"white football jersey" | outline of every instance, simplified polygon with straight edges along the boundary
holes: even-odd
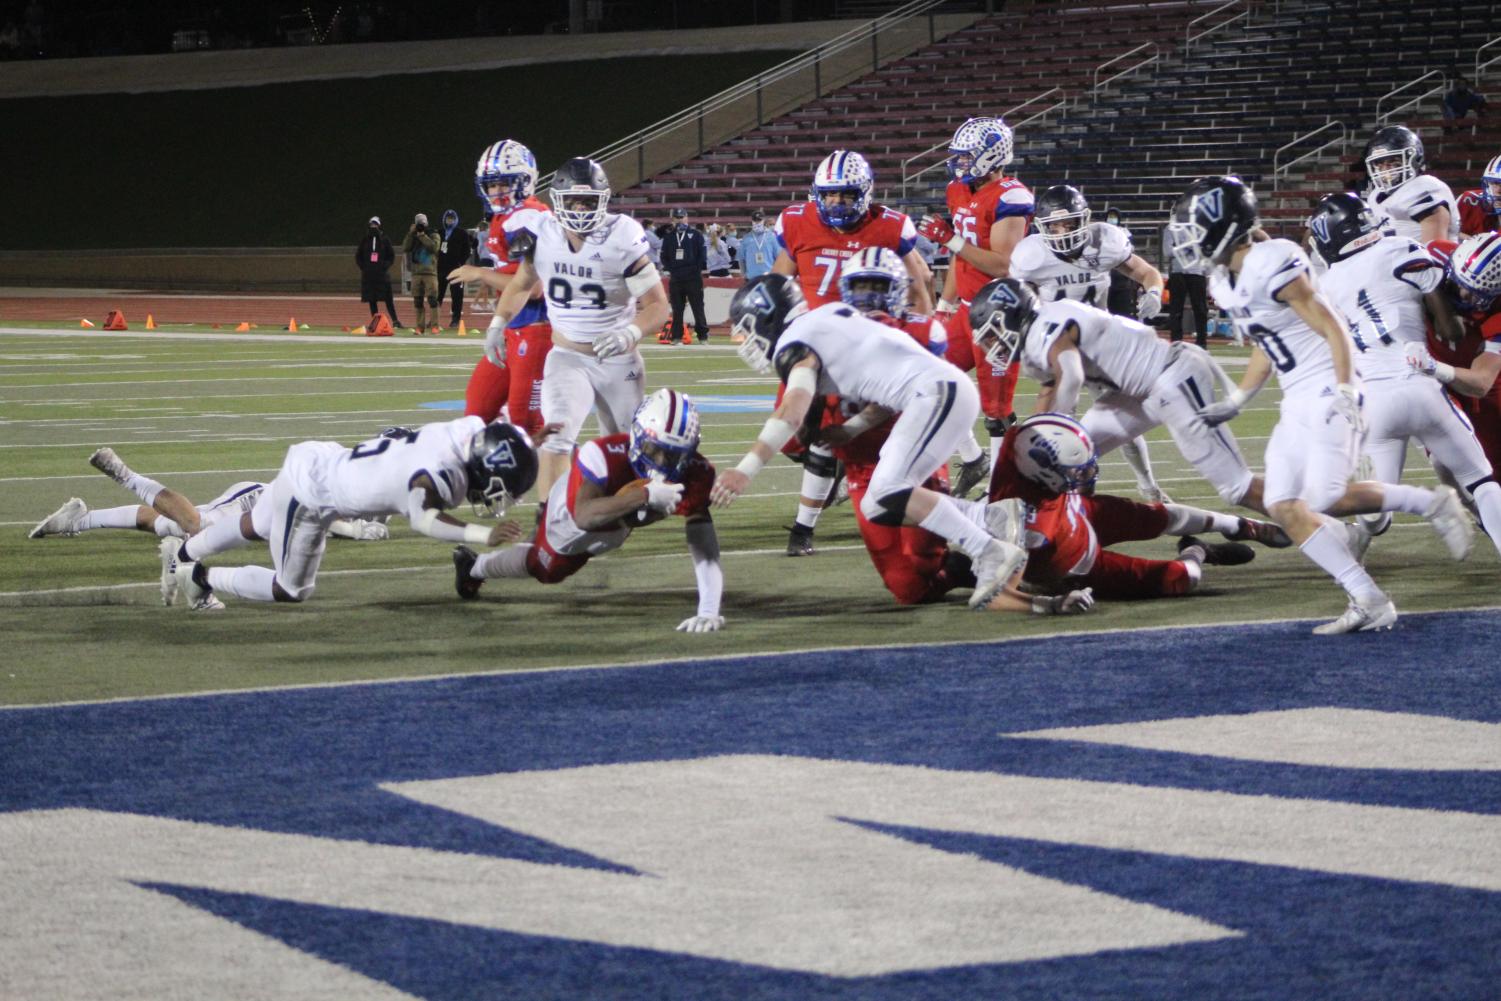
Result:
[[[1396,235],[1420,243],[1422,219],[1439,207],[1447,207],[1450,214],[1449,229],[1445,239],[1458,241],[1460,220],[1457,203],[1451,188],[1444,182],[1428,173],[1414,177],[1386,192],[1369,192],[1368,200],[1378,218],[1384,217],[1383,227]]]
[[[1025,237],[1014,247],[1009,268],[1010,277],[1030,282],[1037,286],[1039,295],[1045,302],[1066,298],[1103,308],[1107,304],[1111,272],[1129,259],[1135,253],[1129,234],[1120,227],[1102,222],[1094,222],[1089,225],[1089,238],[1079,254],[1071,258],[1062,258],[1049,248],[1041,234],[1035,233]]]
[[[524,208],[513,213],[503,225],[507,236],[520,231],[529,231],[537,242],[533,262],[547,302],[547,316],[553,328],[570,340],[588,345],[597,337],[625,327],[636,315],[635,299],[626,287],[625,273],[638,259],[651,257],[651,250],[640,223],[625,215],[607,214],[601,225],[588,234],[580,251],[573,251],[566,231],[553,213]]]
[[[1291,307],[1274,296],[1297,277],[1310,275],[1310,261],[1298,245],[1283,238],[1253,244],[1244,261],[1240,274],[1233,279],[1227,267],[1216,267],[1209,277],[1208,288],[1216,303],[1229,314],[1238,331],[1254,340],[1271,359],[1284,395],[1300,390],[1318,392],[1336,382],[1332,356],[1325,339],[1306,324]]]
[[[1025,339],[1022,360],[1025,371],[1043,381],[1053,380],[1048,354],[1070,323],[1079,328],[1079,348],[1087,384],[1096,391],[1117,391],[1135,398],[1147,397],[1170,360],[1170,348],[1151,327],[1131,319],[1114,315],[1099,308],[1064,299],[1042,305]]]
[[[412,480],[425,472],[436,487],[443,507],[452,507],[467,495],[466,457],[470,440],[486,426],[482,418],[471,416],[453,421],[422,426],[410,437],[376,437],[349,449],[334,442],[307,442],[292,447],[282,470],[292,476],[295,496],[308,505],[333,510],[344,518],[364,518],[405,513]]]
[[[826,304],[794,320],[776,342],[777,355],[794,345],[807,345],[820,359],[818,393],[839,395],[847,400],[879,405],[895,411],[905,410],[913,395],[940,380],[967,378],[953,365],[931,353],[905,332],[866,317],[839,302]]]
[[[1417,375],[1405,359],[1404,343],[1424,343],[1426,335],[1422,296],[1436,290],[1443,281],[1443,268],[1423,247],[1407,238],[1388,236],[1330,266],[1318,285],[1346,319],[1359,355],[1356,362],[1364,380],[1403,378]]]

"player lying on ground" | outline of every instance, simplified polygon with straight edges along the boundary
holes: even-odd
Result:
[[[132,470],[109,448],[100,448],[89,459],[93,466],[141,499],[142,504],[90,510],[80,498],[72,498],[32,529],[28,536],[34,540],[49,536],[71,537],[95,529],[133,529],[165,537],[186,538],[222,518],[241,515],[251,510],[266,485],[256,481],[243,481],[233,484],[205,505],[195,506],[186,496]],[[362,541],[384,540],[390,536],[386,526],[379,521],[338,519],[330,525],[330,535]]]
[[[671,389],[660,389],[645,400],[633,416],[628,433],[605,436],[587,443],[575,451],[569,476],[558,478],[543,503],[533,541],[480,556],[465,545],[455,548],[456,590],[462,599],[476,598],[484,579],[529,577],[543,584],[559,583],[579,571],[592,557],[620,548],[633,530],[675,514],[685,517],[685,531],[698,585],[698,613],[678,624],[678,632],[713,632],[725,624],[721,609],[723,579],[717,535],[707,507],[715,468],[697,450],[700,438],[699,414],[690,397]]]
[[[278,474],[251,511],[236,519],[223,519],[183,542],[166,538],[161,546],[163,598],[169,605],[177,588],[184,592],[193,610],[215,610],[223,607],[215,591],[255,601],[302,602],[312,595],[330,524],[338,518],[404,515],[417,532],[442,541],[495,545],[520,538],[523,529],[513,521],[490,526],[464,523],[443,512],[465,499],[499,513],[534,484],[537,468],[536,453],[525,433],[509,424],[466,417],[366,441],[350,449],[333,442],[304,442],[291,447]],[[260,540],[269,543],[274,569],[256,566],[209,569],[200,560]]]

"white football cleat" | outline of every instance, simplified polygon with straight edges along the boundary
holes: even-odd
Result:
[[[1138,481],[1137,487],[1139,495],[1145,502],[1155,504],[1167,504],[1172,503],[1171,497],[1154,481]]]
[[[1314,628],[1312,632],[1318,635],[1335,635],[1353,632],[1389,630],[1393,627],[1398,617],[1394,604],[1387,597],[1383,596],[1368,603],[1358,602],[1352,599],[1344,613],[1336,620]]]
[[[177,589],[184,594],[190,611],[219,611],[226,607],[214,594],[212,588],[198,579],[199,563],[175,561],[174,576]]]
[[[28,534],[28,539],[38,539],[52,535],[71,537],[79,534],[78,524],[88,512],[87,505],[80,499],[75,497],[70,499],[57,510],[37,524]]]
[[[1025,522],[1025,513],[1022,501],[1014,497],[986,504],[984,514],[986,532],[994,538],[1010,544],[1019,546],[1022,539]]]
[[[993,538],[973,564],[976,585],[967,603],[971,609],[982,609],[991,602],[1026,564],[1027,555],[1025,550],[1012,543]]]
[[[1434,489],[1435,499],[1423,516],[1436,530],[1454,560],[1464,560],[1469,553],[1474,537],[1474,529],[1455,490],[1448,486],[1439,486]]]
[[[131,471],[111,448],[104,447],[95,451],[90,458],[90,464],[117,483],[123,486],[131,475]]]
[[[184,540],[169,536],[163,538],[159,546],[159,553],[161,565],[160,584],[160,591],[163,605],[170,606],[174,604],[178,590],[178,584],[176,573],[178,567],[177,556]]]

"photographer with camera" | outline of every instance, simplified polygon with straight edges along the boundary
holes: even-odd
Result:
[[[429,232],[427,215],[418,212],[400,248],[407,257],[411,271],[411,288],[417,315],[417,324],[412,333],[419,336],[425,333],[440,333],[438,305],[439,301],[437,270],[439,242],[435,233]]]

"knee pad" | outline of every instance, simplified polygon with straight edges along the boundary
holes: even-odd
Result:
[[[984,425],[988,434],[993,437],[1003,436],[1010,427],[1017,423],[1017,418],[1014,412],[1002,418],[985,417]]]
[[[837,475],[838,462],[833,455],[826,452],[821,448],[808,448],[802,454],[802,464],[807,474],[831,479]]]
[[[874,493],[868,493],[861,499],[861,512],[872,524],[884,526],[899,526],[904,523],[906,509],[913,490],[909,487],[877,497]]]

